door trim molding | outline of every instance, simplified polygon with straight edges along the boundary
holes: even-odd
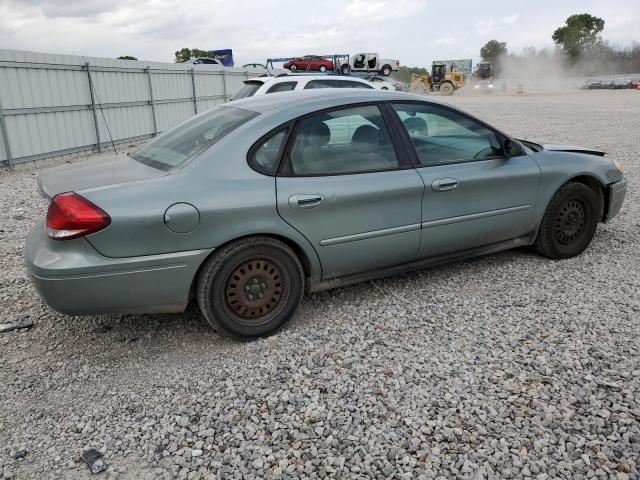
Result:
[[[330,246],[362,240],[408,232],[420,230],[421,224],[417,223],[408,225],[377,230],[354,234],[322,240],[320,242],[320,246]]]
[[[422,222],[421,227],[423,229],[458,223],[484,218],[506,214],[530,209],[532,205],[523,205],[476,213],[430,221]]]
[[[397,274],[402,274],[410,271],[466,259],[498,252],[514,248],[530,245],[535,241],[535,231],[524,236],[509,240],[493,244],[435,257],[430,257],[407,263],[381,269],[318,281],[307,281],[305,286],[307,292],[314,292],[326,290]]]

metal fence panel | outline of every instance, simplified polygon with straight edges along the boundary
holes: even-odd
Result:
[[[198,113],[205,111],[228,100],[242,85],[242,81],[261,73],[239,68],[224,68],[217,66],[161,63],[42,53],[0,49],[0,109],[2,113],[0,137],[0,167],[10,166],[8,151],[13,164],[77,152],[107,149],[111,143],[119,144],[147,138],[170,128]]]

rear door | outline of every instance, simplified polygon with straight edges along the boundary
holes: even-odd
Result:
[[[424,181],[425,189],[422,205],[422,232],[419,256],[424,258],[455,252],[517,238],[530,233],[533,228],[533,215],[540,177],[539,166],[527,155],[508,157],[502,153],[503,136],[482,123],[457,111],[443,106],[424,103],[399,103],[393,105],[409,141],[413,145],[418,166],[417,170]]]
[[[358,105],[325,111],[298,120],[287,148],[277,180],[277,205],[280,216],[300,232],[312,243],[321,261],[324,279],[373,270],[415,260],[420,240],[421,202],[424,185],[419,175],[411,166],[403,151],[393,142],[384,116],[377,105]]]

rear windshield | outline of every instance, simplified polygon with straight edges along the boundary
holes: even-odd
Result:
[[[240,126],[256,116],[257,112],[224,106],[220,106],[190,119],[169,130],[143,146],[138,150],[130,155],[133,159],[157,168],[168,170],[181,164],[189,158],[194,156],[203,151]]]
[[[246,81],[242,87],[232,96],[231,100],[237,100],[239,99],[253,96],[256,92],[263,84],[263,82],[257,81]]]

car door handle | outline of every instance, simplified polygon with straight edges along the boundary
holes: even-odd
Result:
[[[437,179],[432,182],[432,190],[438,192],[451,190],[455,189],[458,185],[458,180],[454,178],[446,177],[448,178],[441,178]]]
[[[323,202],[324,196],[320,194],[296,194],[289,197],[289,204],[291,207],[308,208],[315,207],[319,205]]]

